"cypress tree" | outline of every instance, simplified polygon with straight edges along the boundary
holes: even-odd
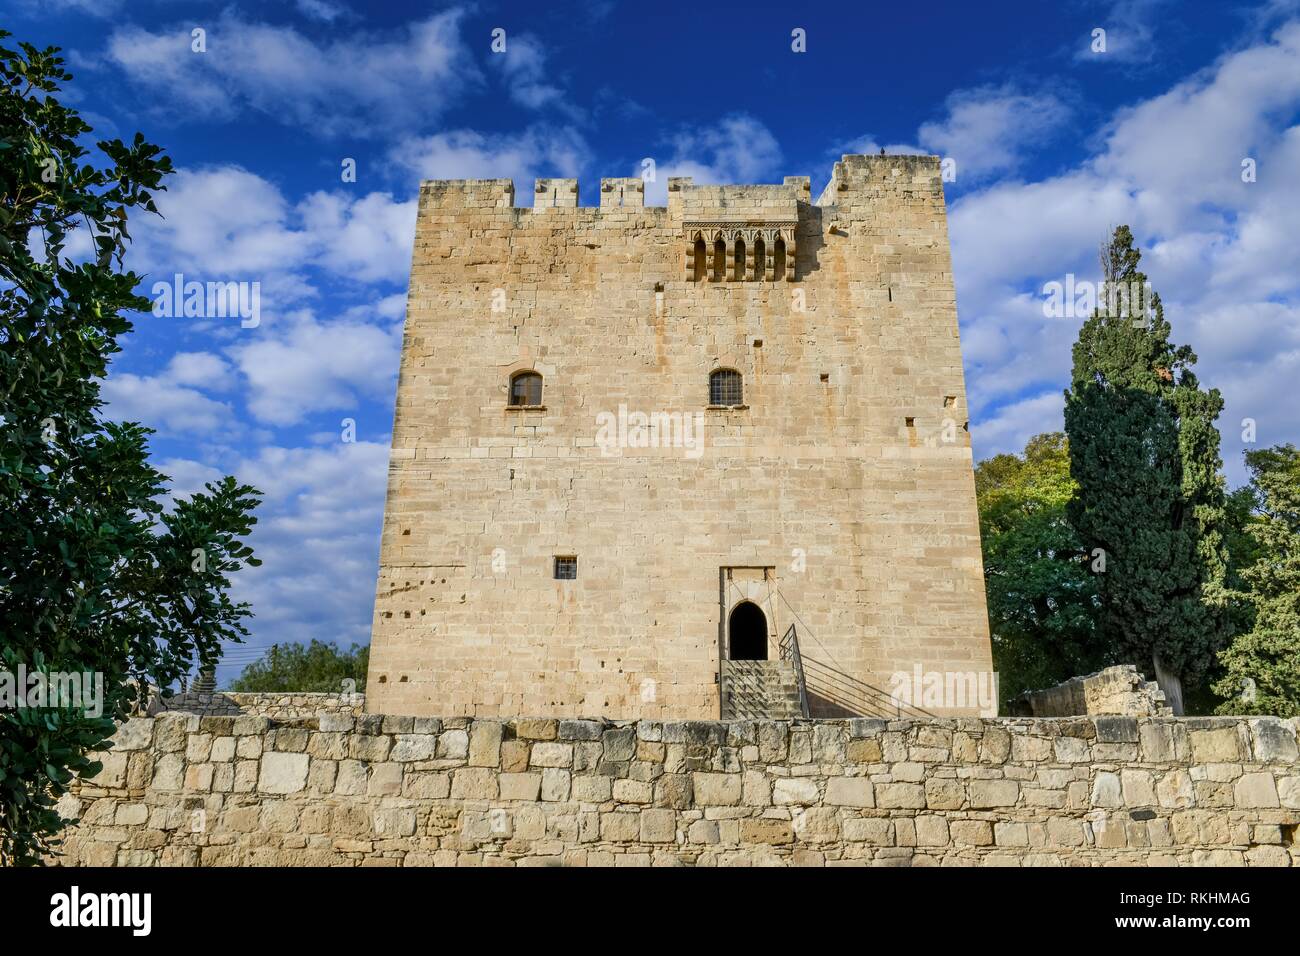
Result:
[[[1072,383],[1064,398],[1072,476],[1079,487],[1068,511],[1099,577],[1099,634],[1120,661],[1131,661],[1156,677],[1176,713],[1182,713],[1182,685],[1199,683],[1229,635],[1225,498],[1216,419],[1224,404],[1217,390],[1203,390],[1192,370],[1197,358],[1188,345],[1173,346],[1159,295],[1151,293],[1130,228],[1121,225],[1100,253],[1104,282],[1097,309],[1083,324],[1073,351]]]

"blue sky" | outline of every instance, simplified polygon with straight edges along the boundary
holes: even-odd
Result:
[[[236,583],[256,612],[250,646],[230,652],[222,680],[275,640],[368,641],[414,208],[419,179],[515,177],[519,202],[528,202],[534,176],[578,176],[583,204],[596,204],[600,176],[639,175],[645,157],[656,161],[647,201],[661,203],[669,175],[693,175],[698,182],[779,182],[784,175],[811,175],[816,196],[841,152],[926,151],[954,160],[957,176],[946,188],[976,458],[1019,449],[1031,435],[1058,428],[1077,320],[1043,316],[1044,282],[1096,278],[1096,248],[1114,224],[1132,224],[1178,340],[1196,348],[1202,381],[1224,392],[1224,467],[1232,485],[1242,482],[1242,419],[1255,419],[1258,444],[1300,441],[1300,242],[1300,0],[1244,4],[1155,0],[1000,3],[850,4],[381,3],[323,0],[238,5],[170,0],[10,0],[4,25],[21,40],[64,47],[75,78],[66,95],[101,135],[128,136],[138,130],[167,149],[179,171],[159,203],[166,219],[136,222],[130,264],[152,282],[161,277],[261,283],[261,323],[141,316],[105,386],[109,414],[155,427],[154,456],[181,494],[229,472],[267,492],[253,543],[265,564]],[[341,181],[343,160],[356,160],[356,182]],[[806,31],[806,52],[792,51],[792,30]],[[506,52],[491,52],[495,29],[505,30]],[[356,441],[342,441],[344,418],[356,421]],[[191,49],[194,29],[203,29],[206,51]],[[1242,181],[1242,161],[1253,160],[1255,181]],[[1105,51],[1093,50],[1096,29],[1105,30]]]

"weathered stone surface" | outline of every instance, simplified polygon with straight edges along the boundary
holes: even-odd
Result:
[[[800,842],[820,844],[837,842],[840,838],[841,832],[838,813],[834,808],[824,807],[816,807],[797,811],[792,820],[794,833]]]
[[[873,787],[869,779],[860,777],[832,777],[827,780],[825,799],[825,803],[832,806],[841,806],[870,808],[875,806]]]
[[[563,740],[576,740],[591,741],[600,740],[603,732],[603,725],[600,721],[584,720],[560,720],[558,727],[558,739]]]
[[[518,800],[535,801],[539,799],[541,789],[542,777],[540,773],[502,773],[499,778],[499,797],[504,800]]]
[[[543,801],[556,802],[568,800],[571,792],[571,774],[568,770],[556,768],[547,768],[542,771],[542,784],[540,797]]]
[[[150,718],[131,718],[120,725],[112,740],[112,749],[118,751],[131,751],[145,749],[151,745],[155,721]]]
[[[610,778],[597,775],[577,775],[572,778],[571,785],[571,796],[573,800],[590,803],[600,803],[610,799],[612,794],[612,783]]]
[[[273,794],[287,794],[297,792],[305,788],[310,758],[306,754],[269,752],[262,755],[258,783],[258,789],[263,792]]]
[[[1278,794],[1273,774],[1266,772],[1244,774],[1237,781],[1234,787],[1235,806],[1242,808],[1275,808],[1279,806]]]
[[[978,820],[956,820],[948,824],[952,840],[956,845],[979,846],[987,846],[993,844],[993,834],[991,825],[988,821]]]
[[[1096,740],[1101,743],[1138,742],[1138,721],[1132,717],[1122,716],[1097,716],[1095,720],[1096,728]]]
[[[152,789],[159,791],[174,791],[181,790],[184,776],[184,759],[182,753],[161,753],[155,761],[151,785]]]
[[[466,767],[453,771],[451,794],[452,798],[471,799],[495,799],[498,795],[498,776],[493,769],[485,768],[470,768]]]
[[[676,814],[670,809],[648,809],[641,812],[640,837],[643,842],[654,843],[667,843],[674,842],[676,837]]]
[[[410,762],[433,759],[436,751],[436,738],[430,735],[399,734],[396,738],[390,754],[390,759],[400,762]],[[493,761],[494,767],[497,761]]]
[[[924,784],[926,800],[926,805],[933,810],[953,810],[960,809],[965,802],[966,798],[965,788],[961,782],[955,779],[937,778],[929,778]]]
[[[436,751],[438,757],[442,759],[459,759],[467,757],[469,746],[469,735],[464,729],[449,729],[438,735]]]
[[[501,723],[489,720],[475,722],[470,732],[468,746],[468,761],[471,766],[496,767],[500,761],[500,751],[504,729]]]
[[[1250,721],[1255,759],[1262,762],[1272,762],[1295,763],[1298,754],[1296,726],[1292,723],[1286,723],[1277,718],[1260,718]]]
[[[558,721],[549,719],[522,719],[514,721],[514,732],[519,739],[542,740],[554,740],[558,733]]]
[[[1137,808],[1155,805],[1157,801],[1154,789],[1152,772],[1145,770],[1134,770],[1126,769],[1121,772],[1121,778],[1124,804],[1131,808]]]
[[[788,844],[793,842],[794,838],[792,824],[788,821],[783,820],[746,818],[740,821],[740,842],[750,844]]]
[[[886,809],[918,809],[925,808],[927,804],[925,790],[922,785],[907,783],[888,783],[875,786],[875,796],[878,807]]]
[[[692,774],[694,799],[696,804],[703,806],[733,806],[741,803],[742,793],[742,779],[740,774],[697,773]]]
[[[1053,741],[1055,759],[1062,763],[1079,763],[1087,761],[1090,755],[1086,740],[1070,737],[1060,737]]]
[[[260,717],[265,732],[232,734],[237,717],[192,719],[173,716],[165,723],[185,734],[149,732],[145,748],[107,752],[97,779],[76,781],[57,811],[79,821],[69,832],[67,863],[132,865],[553,865],[840,865],[1004,865],[1290,865],[1290,837],[1300,820],[1300,767],[1287,746],[1289,724],[1251,718],[1137,719],[1136,730],[1084,720],[925,720],[796,722],[640,722],[636,726],[562,720],[530,723],[520,739],[517,725],[459,717],[398,720],[363,714],[352,730],[316,731],[313,724],[275,725]],[[879,744],[879,760],[855,763],[852,749],[859,743]],[[1220,758],[1236,751],[1240,760],[1195,761],[1194,750]],[[1133,747],[1135,760],[1113,762],[1116,747]]]
[[[969,805],[975,809],[982,809],[1014,806],[1019,798],[1019,784],[1011,780],[972,780],[969,785]]]
[[[1189,734],[1193,759],[1197,762],[1209,763],[1238,761],[1241,757],[1239,745],[1240,737],[1237,725],[1217,729],[1191,730]]]
[[[1096,774],[1091,793],[1091,804],[1096,807],[1120,807],[1123,803],[1122,789],[1120,777],[1113,772],[1101,771]]]
[[[572,766],[573,760],[573,751],[570,745],[563,743],[553,743],[539,742],[532,745],[530,763],[533,767],[550,767],[559,768]]]
[[[818,796],[818,789],[817,782],[810,778],[785,778],[774,781],[772,800],[775,805],[809,805],[817,802]]]

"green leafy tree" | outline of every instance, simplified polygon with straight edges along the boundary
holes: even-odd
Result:
[[[277,644],[272,646],[261,659],[245,667],[240,676],[231,682],[229,690],[236,692],[339,692],[344,680],[351,679],[358,691],[364,689],[367,673],[369,647],[355,644],[348,650],[341,650],[334,645],[312,640],[309,645],[295,644]]]
[[[1140,253],[1127,226],[1120,226],[1102,251],[1103,299],[1107,304],[1084,322],[1073,350],[1072,384],[1066,394],[1065,423],[1077,493],[1070,506],[1070,517],[1089,553],[1100,548],[1106,569],[1099,577],[1099,633],[1120,662],[1132,662],[1154,674],[1176,713],[1182,713],[1183,683],[1197,685],[1230,635],[1225,503],[1216,419],[1224,404],[1217,390],[1203,391],[1191,369],[1197,359],[1189,346],[1173,346],[1159,295],[1124,295],[1147,287],[1147,276],[1139,270]]]
[[[129,211],[156,212],[152,195],[172,168],[170,160],[138,134],[129,145],[117,140],[98,142],[94,157],[82,144],[91,128],[53,96],[70,77],[56,48],[41,50],[23,42],[16,51],[0,44],[0,648],[4,668],[101,674],[104,692],[101,717],[65,697],[59,707],[0,709],[0,864],[35,864],[56,847],[62,823],[53,807],[73,775],[99,771],[86,754],[105,747],[115,719],[125,716],[148,684],[167,688],[194,665],[215,664],[221,640],[239,640],[248,608],[227,596],[232,572],[257,562],[243,542],[251,529],[258,493],[228,477],[164,511],[165,477],[147,463],[147,428],[104,421],[99,386],[120,338],[133,327],[123,313],[149,309],[149,300],[134,293],[141,277],[123,269]],[[69,235],[84,228],[90,248],[80,262],[63,254]]]
[[[1217,708],[1220,713],[1274,715],[1284,717],[1300,717],[1300,452],[1290,444],[1245,453],[1252,478],[1251,487],[1259,518],[1247,526],[1247,532],[1256,545],[1255,560],[1240,571],[1255,615],[1251,627],[1238,635],[1229,648],[1218,656],[1224,672],[1213,689],[1225,701]]]
[[[1095,626],[1098,604],[1096,577],[1090,571],[1083,544],[1068,519],[1067,508],[1076,488],[1070,476],[1068,445],[1063,433],[1048,433],[1031,438],[1022,455],[1003,454],[980,462],[975,473],[989,619],[1000,694],[1004,701],[1027,690],[1043,688],[1104,666],[1104,654],[1096,639]]]

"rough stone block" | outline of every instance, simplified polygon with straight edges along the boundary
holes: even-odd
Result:
[[[816,781],[809,778],[782,778],[775,781],[773,787],[773,803],[777,805],[810,805],[817,802],[819,795]]]
[[[1245,773],[1238,779],[1234,787],[1235,804],[1239,808],[1278,808],[1279,798],[1274,777],[1270,772]]]
[[[861,777],[830,777],[827,781],[824,801],[827,805],[870,808],[875,806],[874,791],[869,779]]]
[[[542,778],[540,773],[502,773],[499,778],[500,799],[534,801],[539,798],[541,788]]]
[[[310,758],[304,753],[291,753],[267,752],[262,755],[258,783],[258,790],[265,793],[278,794],[286,794],[300,791],[305,789]]]
[[[875,787],[876,806],[883,809],[922,809],[926,807],[926,795],[925,788],[921,785],[909,783],[882,783]]]
[[[692,774],[694,798],[695,803],[701,806],[733,806],[741,803],[742,793],[742,778],[740,774],[697,773]]]
[[[1019,798],[1020,786],[1013,780],[973,780],[968,785],[970,806],[977,809],[1015,806]]]

